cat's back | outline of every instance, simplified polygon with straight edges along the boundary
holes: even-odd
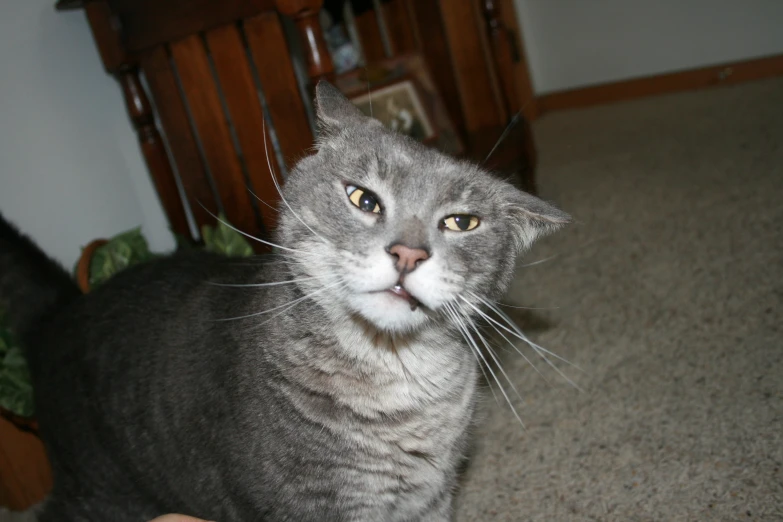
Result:
[[[238,336],[237,322],[222,320],[253,311],[271,297],[265,288],[228,287],[223,284],[256,284],[279,276],[271,266],[259,259],[232,259],[201,252],[188,252],[141,264],[123,271],[87,295],[81,297],[32,335],[31,356],[37,413],[43,437],[49,448],[58,484],[67,484],[69,495],[90,495],[89,484],[97,480],[108,491],[137,491],[134,506],[155,508],[154,499],[169,498],[168,511],[183,510],[214,494],[229,495],[229,491],[198,491],[199,487],[223,488],[223,483],[205,479],[225,466],[223,451],[212,444],[226,438],[215,430],[233,424],[243,371],[236,355],[247,347]],[[70,476],[78,477],[80,483],[69,484]],[[197,462],[190,459],[195,453],[202,456]],[[203,479],[194,483],[194,475]]]
[[[263,298],[263,291],[249,292],[227,291],[227,285],[255,284],[276,277],[272,264],[262,258],[236,259],[200,251],[192,251],[173,255],[137,265],[124,270],[86,295],[82,296],[38,329],[33,335],[32,343],[47,342],[68,332],[69,336],[110,336],[116,338],[126,335],[138,337],[161,328],[170,329],[182,326],[178,322],[191,323],[186,330],[195,323],[214,321],[222,315],[229,318],[233,312],[241,313],[247,309],[249,301]]]

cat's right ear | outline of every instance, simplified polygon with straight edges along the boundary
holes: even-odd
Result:
[[[316,112],[318,124],[322,132],[328,134],[336,132],[347,126],[363,124],[371,120],[367,117],[334,86],[327,81],[321,80],[317,85],[315,91],[315,96]]]

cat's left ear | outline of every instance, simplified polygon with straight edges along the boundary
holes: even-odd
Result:
[[[372,120],[366,116],[335,87],[326,81],[322,80],[316,85],[315,94],[316,113],[319,126],[328,133],[338,131],[346,126],[362,124]]]
[[[554,232],[572,221],[571,216],[552,205],[530,194],[514,189],[507,201],[507,211],[512,220],[512,228],[518,252],[522,252],[528,249],[536,239]]]

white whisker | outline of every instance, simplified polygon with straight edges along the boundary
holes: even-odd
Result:
[[[238,233],[250,239],[252,239],[263,244],[284,250],[295,252],[303,254],[308,254],[305,252],[290,248],[275,244],[264,240],[242,231],[214,214],[202,204],[199,202],[197,203],[211,216],[224,225],[228,227]]]
[[[327,241],[318,234],[308,225],[301,218],[292,208],[288,203],[284,196],[269,157],[265,126],[265,119],[262,119],[262,133],[264,144],[264,148],[270,175],[281,199],[286,206],[295,217],[312,233],[323,242]]]
[[[276,286],[299,283],[300,282],[316,280],[325,278],[326,276],[321,277],[310,277],[306,278],[275,282],[267,283],[241,284],[218,283],[214,282],[208,282],[208,284],[215,286],[223,287],[246,288],[250,288],[269,287]]]
[[[517,112],[511,119],[493,147],[488,154],[482,163],[486,163],[498,147],[506,137],[510,131],[513,127],[518,122],[521,117],[521,113]]]
[[[486,382],[491,392],[496,403],[500,404],[499,400],[492,387],[492,384],[487,375],[477,353],[473,349],[471,341],[466,334],[466,329],[464,328],[464,324],[455,311],[452,304],[445,302],[444,307],[449,313],[457,327],[460,334],[468,344],[470,350],[473,355]]]
[[[483,367],[487,369],[505,398],[514,415],[523,427],[525,424],[519,416],[516,410],[507,395],[505,390],[495,374],[481,351],[467,326],[454,308],[453,314],[454,318],[462,332],[469,345],[473,350],[481,359],[484,363]],[[492,388],[492,382],[484,373],[484,378],[486,379],[493,396],[495,397],[495,401],[499,403],[497,396]],[[481,363],[479,361],[479,367],[482,367]]]
[[[512,305],[504,303],[497,302],[494,304],[508,308],[516,309],[531,310],[553,310],[561,308],[559,307],[534,307],[520,306]]]
[[[264,321],[254,326],[259,327],[271,321],[277,317],[287,312],[305,300],[304,298],[301,298],[282,306],[287,306],[276,314],[268,318]],[[325,287],[318,291],[312,293],[304,297],[310,297],[328,288]],[[331,287],[341,285],[346,283],[341,280]]]
[[[496,307],[495,307],[482,298],[471,293],[473,296],[481,301],[488,307],[504,319],[513,330],[500,323],[493,318],[477,309],[477,312],[483,317],[526,343],[551,367],[565,380],[575,388],[582,392],[583,390],[567,376],[545,355],[550,355],[575,368],[580,371],[584,371],[573,363],[562,357],[542,347],[529,339],[508,316]]]
[[[246,190],[253,196],[255,197],[257,201],[263,204],[272,210],[279,213],[280,212],[278,208],[260,198],[249,186],[246,186]]]
[[[514,415],[522,426],[525,426],[513,405],[505,390],[497,376],[478,347],[464,323],[460,321],[460,323],[466,334],[467,338],[477,354],[479,355],[484,362],[486,368],[490,373],[497,384],[500,391],[504,397],[507,403]]]
[[[520,400],[523,400],[521,396],[512,381],[503,368],[493,349],[490,346],[486,339],[481,334],[476,327],[475,323],[468,316],[464,316],[465,319],[472,328],[481,341],[484,346],[487,350],[499,370],[506,379],[512,389]]]
[[[527,363],[549,384],[548,380],[535,364],[517,347],[515,343],[510,340],[507,336],[491,322],[487,320],[487,324],[494,329],[494,331],[502,337]],[[486,319],[481,311],[471,303],[468,302],[469,307],[470,306]]]
[[[557,258],[558,256],[557,255],[553,255],[539,260],[524,264],[518,266],[517,268],[523,268],[535,266],[549,261]]]
[[[322,288],[288,303],[263,311],[245,315],[236,317],[228,318],[216,319],[216,321],[230,321],[243,319],[262,315],[279,310],[288,306],[302,301],[322,292],[335,287],[343,282],[339,281],[333,284],[323,287]]]

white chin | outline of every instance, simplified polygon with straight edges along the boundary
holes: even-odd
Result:
[[[399,332],[410,331],[424,323],[427,319],[427,315],[418,307],[412,310],[410,303],[406,300],[386,292],[357,294],[350,298],[350,306],[358,313],[379,329],[387,331]]]

